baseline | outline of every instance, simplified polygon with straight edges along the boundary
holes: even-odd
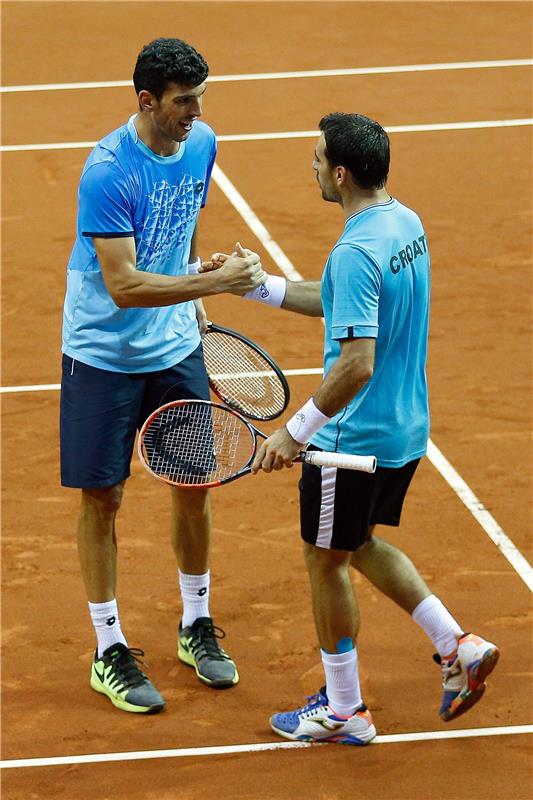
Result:
[[[232,74],[207,77],[208,82],[229,82],[309,78],[400,73],[473,69],[518,67],[533,66],[533,59],[508,59],[503,60],[464,62],[455,62],[411,65],[315,70],[268,73]],[[129,80],[44,84],[0,86],[0,93],[7,93],[87,89],[132,87],[131,79]]]
[[[324,747],[326,743],[288,742],[269,742],[265,743],[189,748],[123,752],[54,757],[4,760],[0,762],[0,769],[18,769],[22,768],[139,760],[147,759],[170,758],[197,757],[257,752],[273,750],[288,750],[313,747]],[[377,736],[370,745],[383,744],[397,744],[406,742],[496,736],[521,735],[533,733],[533,724],[512,726],[444,731],[418,732]]]
[[[475,121],[389,126],[385,126],[385,130],[391,134],[397,133],[430,132],[484,129],[491,128],[533,126],[533,118],[516,118],[514,119]],[[319,130],[312,130],[308,131],[292,131],[221,135],[217,136],[217,141],[221,143],[235,142],[313,138],[318,136]],[[20,145],[0,145],[0,152],[22,152],[48,150],[87,149],[93,148],[97,143],[96,141],[80,141],[76,142],[42,143],[35,143]]]

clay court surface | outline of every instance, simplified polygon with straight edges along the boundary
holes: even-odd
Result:
[[[5,800],[59,799],[64,800],[198,800],[215,797],[240,800],[365,798],[371,800],[527,800],[533,793],[531,762],[532,699],[531,574],[517,556],[531,561],[531,63],[490,66],[487,62],[531,59],[531,6],[524,2],[249,2],[4,2],[3,7],[3,87],[50,84],[45,90],[3,92],[3,146],[19,146],[2,153],[3,225],[3,538],[2,787]],[[298,469],[244,479],[214,492],[213,612],[242,676],[237,688],[218,693],[203,687],[174,654],[179,613],[176,569],[168,541],[168,493],[135,463],[118,526],[120,562],[118,599],[129,645],[144,648],[150,676],[168,701],[165,713],[147,718],[119,712],[88,686],[93,637],[79,575],[75,539],[78,492],[59,487],[58,418],[61,311],[66,267],[75,228],[77,182],[91,143],[122,123],[137,107],[131,87],[51,88],[61,83],[128,81],[140,46],[160,35],[185,37],[206,56],[213,77],[205,98],[204,118],[221,137],[217,174],[201,224],[201,254],[230,248],[237,239],[262,253],[267,270],[279,275],[288,262],[270,256],[236,207],[238,198],[222,181],[225,175],[301,276],[316,279],[343,225],[339,207],[322,202],[311,169],[313,137],[264,138],[260,134],[314,131],[321,116],[332,110],[361,111],[391,129],[392,163],[389,191],[423,216],[432,252],[433,296],[429,367],[433,442],[483,506],[499,548],[436,467],[437,458],[425,459],[408,497],[401,528],[381,532],[413,557],[432,587],[466,627],[499,644],[503,656],[481,704],[447,727],[437,718],[441,675],[431,660],[432,647],[407,616],[360,579],[356,581],[364,620],[359,643],[364,694],[381,737],[370,748],[283,745],[267,725],[271,712],[293,708],[319,688],[322,677],[300,547],[297,494]],[[304,371],[320,368],[323,330],[320,322],[222,296],[205,304],[212,320],[241,330],[264,345],[289,373],[293,411],[312,394],[321,377]],[[474,68],[420,69],[244,80],[242,75],[434,64],[481,63]],[[244,744],[243,753],[216,749]],[[132,753],[145,753],[143,760],[122,760]],[[30,761],[41,758],[57,759],[46,766]]]

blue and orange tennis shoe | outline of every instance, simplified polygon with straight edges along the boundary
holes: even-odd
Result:
[[[307,742],[328,742],[361,746],[366,745],[376,737],[376,731],[370,711],[364,705],[355,711],[353,715],[348,717],[339,715],[330,707],[325,686],[315,695],[308,697],[308,703],[302,707],[294,711],[276,714],[271,717],[270,723],[274,732],[288,739]]]
[[[467,711],[480,700],[486,689],[486,679],[496,666],[499,656],[499,649],[493,644],[471,633],[466,633],[459,639],[457,651],[448,659],[443,660],[437,653],[432,657],[441,667],[442,671],[444,692],[439,712],[440,717],[445,721],[451,721]]]

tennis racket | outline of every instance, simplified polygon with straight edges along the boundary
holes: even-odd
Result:
[[[208,488],[226,484],[251,472],[251,464],[255,456],[259,439],[267,438],[264,434],[235,411],[227,406],[202,400],[178,400],[164,405],[152,413],[142,426],[138,441],[138,451],[141,462],[154,477],[163,482],[175,486],[193,488],[203,487]],[[371,473],[376,470],[376,458],[372,456],[359,456],[303,450],[297,460],[317,465],[359,470]]]
[[[248,418],[265,421],[272,420],[280,416],[287,407],[290,397],[288,384],[281,370],[272,358],[256,344],[237,332],[219,326],[208,322],[208,329],[202,340],[205,363],[211,388],[216,395],[225,403]]]

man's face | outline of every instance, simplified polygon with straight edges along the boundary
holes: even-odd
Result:
[[[194,120],[201,116],[203,96],[206,89],[205,81],[194,88],[173,83],[169,83],[159,102],[154,98],[153,102],[152,121],[160,134],[173,141],[178,142],[185,141],[191,131]]]
[[[322,191],[322,198],[327,201],[336,202],[340,202],[341,197],[334,177],[333,171],[325,155],[325,142],[324,135],[321,134],[315,149],[313,164],[313,168],[315,171],[317,180]]]

